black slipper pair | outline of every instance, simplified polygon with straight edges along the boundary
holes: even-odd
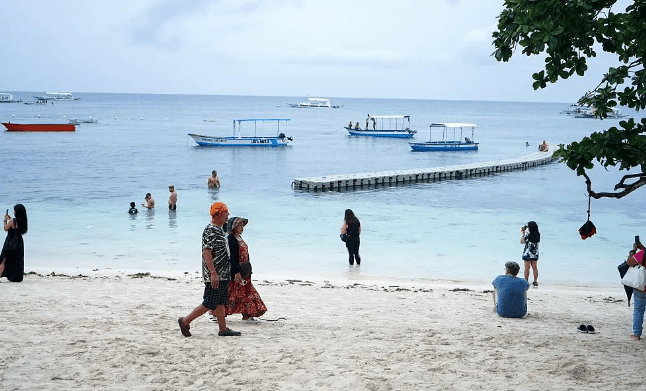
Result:
[[[591,325],[585,325],[581,324],[577,329],[578,332],[585,333],[594,334],[595,332],[595,328]]]

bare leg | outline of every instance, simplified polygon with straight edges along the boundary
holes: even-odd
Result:
[[[534,282],[537,282],[538,276],[537,261],[530,261],[533,272]],[[529,275],[528,272],[527,275]]]
[[[5,263],[6,257],[5,260],[4,258],[0,264],[0,279],[4,271],[5,267]]]
[[[524,277],[528,282],[530,271],[530,261],[524,261]]]
[[[219,327],[219,331],[223,332],[227,330],[226,323],[225,310],[224,305],[218,305],[216,308],[215,312]]]
[[[208,311],[208,308],[207,308],[201,304],[193,310],[189,315],[183,318],[183,324],[188,326],[195,319],[200,316],[201,316]]]

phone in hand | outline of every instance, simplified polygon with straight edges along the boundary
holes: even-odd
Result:
[[[6,209],[6,214],[4,214],[8,216],[9,214],[8,215],[9,209]]]
[[[636,235],[635,238],[635,243],[640,243],[639,235]]]

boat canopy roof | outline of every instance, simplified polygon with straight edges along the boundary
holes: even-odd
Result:
[[[308,98],[309,101],[323,102],[327,102],[330,100],[327,98]]]
[[[56,96],[60,96],[71,97],[72,95],[72,93],[66,92],[47,92],[44,94],[49,95]]]
[[[408,119],[411,117],[408,115],[384,115],[380,116],[378,115],[376,116],[370,115],[371,118],[380,119]]]
[[[284,118],[274,118],[276,119],[268,118],[259,118],[257,119],[252,118],[248,119],[234,119],[234,121],[241,122],[252,122],[271,121],[289,121],[292,119]]]
[[[468,123],[434,123],[429,126],[431,127],[449,127],[454,128],[469,127],[473,128],[477,127],[477,125]]]

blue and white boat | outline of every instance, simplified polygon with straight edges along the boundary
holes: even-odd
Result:
[[[192,137],[199,146],[218,147],[280,147],[290,145],[292,138],[285,135],[286,126],[289,119],[279,118],[275,119],[263,118],[257,119],[233,119],[233,136],[207,136],[190,133],[188,135]],[[263,124],[275,122],[277,129],[276,136],[257,136],[258,126],[264,127]],[[242,125],[253,123],[254,131],[254,136],[242,136]],[[281,130],[281,123],[283,127]]]
[[[429,126],[430,130],[429,142],[409,142],[413,151],[454,151],[477,150],[479,143],[474,141],[474,130],[478,125],[466,123],[434,123]],[[438,128],[442,129],[442,140],[433,141],[432,137],[433,128]],[[464,136],[463,132],[471,129],[471,138]],[[458,136],[459,129],[459,138]]]
[[[354,127],[349,125],[344,127],[350,135],[355,136],[387,137],[390,138],[412,138],[417,131],[410,128],[410,115],[392,115],[390,116],[369,116],[366,121],[367,126],[364,130],[360,126],[358,121]]]

